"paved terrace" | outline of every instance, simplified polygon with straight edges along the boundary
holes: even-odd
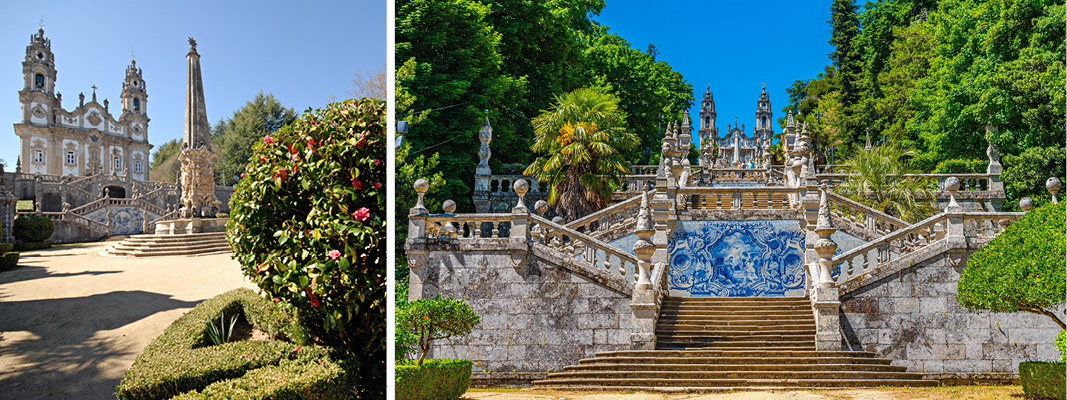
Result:
[[[57,247],[52,249],[22,253],[19,269],[0,273],[0,399],[114,399],[114,389],[142,349],[176,319],[201,301],[238,287],[255,287],[241,275],[238,263],[227,254],[198,257],[167,257],[144,259],[106,257],[97,254],[115,244],[116,238],[111,241]]]

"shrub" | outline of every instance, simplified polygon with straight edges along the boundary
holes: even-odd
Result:
[[[443,298],[438,296],[433,299],[422,299],[410,303],[402,310],[398,310],[396,315],[397,331],[406,330],[416,338],[420,354],[416,364],[422,364],[433,340],[445,339],[454,336],[466,336],[480,321],[479,316],[462,300],[450,298]]]
[[[1067,253],[1065,230],[1065,203],[1047,205],[1033,209],[972,255],[959,281],[957,299],[960,305],[970,310],[988,310],[994,312],[1012,312],[1023,311],[1048,316],[1064,329],[1064,322],[1046,309],[1065,301],[1064,295],[1067,288],[1064,278],[1067,273]]]
[[[1036,199],[1040,196],[1049,196],[1045,184],[1047,179],[1054,176],[1060,178],[1062,182],[1067,180],[1064,174],[1066,153],[1064,146],[1054,146],[1052,147],[1030,147],[1017,156],[1007,155],[1003,158],[1004,171],[1002,177],[1005,186],[1006,204],[1015,204],[1023,197],[1030,197]]]
[[[346,357],[365,361],[361,371],[364,387],[384,390],[386,288],[385,219],[385,103],[377,100],[346,100],[306,114],[292,123],[257,142],[253,147],[246,171],[234,190],[227,229],[229,241],[243,272],[269,296],[294,311],[298,320],[316,341],[347,353]],[[379,379],[381,384],[371,384],[372,379]]]
[[[1020,379],[1024,392],[1028,398],[1047,399],[1064,399],[1067,392],[1067,364],[1063,363],[1041,362],[1022,362],[1019,366]]]
[[[171,400],[216,399],[272,400],[325,399],[346,399],[346,386],[341,383],[344,379],[344,371],[335,363],[302,362],[298,360],[285,362],[277,366],[269,366],[253,370],[239,378],[212,383],[199,392],[193,390]]]
[[[185,392],[202,389],[215,382],[241,377],[250,370],[279,364],[286,360],[312,358],[326,360],[326,351],[320,348],[302,348],[294,344],[278,340],[233,342],[215,346],[210,345],[204,322],[216,319],[224,312],[231,315],[243,314],[249,323],[275,338],[284,338],[292,325],[287,315],[273,304],[246,288],[234,290],[204,301],[170,325],[160,336],[153,340],[135,360],[116,390],[117,399],[167,399]]]
[[[1060,363],[1067,363],[1067,331],[1061,329],[1055,340],[1055,344],[1058,350],[1061,354]]]
[[[4,271],[16,268],[18,263],[20,253],[16,252],[4,252],[0,260],[0,271]]]
[[[13,249],[17,251],[27,251],[45,249],[51,248],[53,244],[51,241],[45,241],[41,242],[22,242],[13,244]]]
[[[41,242],[47,240],[52,234],[54,230],[54,224],[50,219],[44,216],[32,215],[19,215],[14,221],[12,228],[12,235],[21,242]]]
[[[0,243],[0,254],[3,254],[12,251],[14,247],[14,243]]]
[[[985,173],[988,165],[988,160],[981,160],[975,159],[971,160],[951,159],[940,162],[932,172],[936,174],[958,174],[981,173]]]
[[[467,360],[437,359],[431,359],[422,364],[406,363],[396,365],[396,371],[395,398],[409,400],[442,400],[457,399],[467,390],[471,374],[472,362]]]

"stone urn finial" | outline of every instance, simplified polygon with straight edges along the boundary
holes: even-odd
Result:
[[[1062,185],[1061,181],[1055,177],[1050,177],[1046,182],[1046,187],[1052,196],[1052,200],[1054,204],[1058,203],[1057,194]]]
[[[518,195],[518,203],[512,210],[513,213],[526,213],[530,212],[524,203],[524,198],[525,194],[529,191],[529,183],[524,179],[518,179],[513,183],[512,188],[514,192]]]
[[[457,207],[456,203],[453,200],[449,199],[442,204],[442,210],[447,214],[453,214]]]
[[[1034,205],[1033,200],[1029,197],[1024,197],[1019,201],[1019,205],[1020,209],[1022,209],[1024,213],[1029,211],[1033,206]]]

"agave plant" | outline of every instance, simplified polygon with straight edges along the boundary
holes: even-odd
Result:
[[[235,325],[238,318],[237,316],[233,316],[230,320],[228,327],[225,323],[225,312],[222,312],[217,327],[211,320],[206,323],[208,328],[207,331],[208,336],[213,345],[218,345],[229,342],[231,341]]]
[[[850,174],[847,180],[842,186],[845,195],[884,213],[895,216],[908,222],[920,221],[932,215],[936,210],[933,193],[928,189],[922,180],[903,176],[921,172],[908,161],[917,154],[912,150],[900,148],[896,143],[866,149],[857,147],[853,156],[844,163]]]

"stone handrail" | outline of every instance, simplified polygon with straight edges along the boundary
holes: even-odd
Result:
[[[740,183],[749,182],[764,183],[767,179],[767,170],[760,168],[712,168],[701,171],[700,176],[703,181],[710,183]]]
[[[500,213],[485,213],[481,214],[434,214],[425,216],[426,224],[426,238],[448,238],[466,240],[475,240],[481,238],[505,238],[509,236],[501,233],[501,228],[508,229],[502,223],[510,223],[512,219],[512,214]],[[487,230],[483,229],[487,224],[491,227]]]
[[[1010,225],[1026,214],[1022,212],[967,212],[963,214],[964,224],[964,232],[966,237],[982,240],[989,240],[999,234]]]
[[[153,204],[138,198],[115,198],[103,197],[68,211],[78,215],[86,215],[92,212],[108,206],[127,206],[140,208],[158,215],[166,214],[167,211]]]
[[[772,210],[792,209],[789,199],[789,194],[798,194],[800,190],[796,188],[777,186],[752,186],[750,187],[711,187],[679,188],[676,193],[684,199],[677,206],[691,209],[753,209]]]
[[[975,174],[906,174],[901,176],[904,178],[914,178],[922,181],[925,188],[934,192],[946,192],[945,183],[948,178],[955,177],[960,180],[960,186],[959,191],[964,192],[976,192],[992,190],[990,183],[991,177],[997,177],[1000,175],[995,174],[973,173]],[[851,176],[847,173],[822,173],[816,175],[816,179],[819,184],[826,184],[831,187],[838,187]]]
[[[630,175],[650,175],[655,176],[659,167],[658,165],[631,165],[630,168]]]
[[[947,217],[945,213],[940,213],[927,219],[903,229],[899,229],[873,241],[831,258],[831,270],[836,272],[836,281],[841,285],[858,276],[864,275],[885,265],[893,258],[906,254],[941,238],[945,235],[944,227],[947,222]],[[874,257],[869,256],[871,252],[877,252]]]
[[[69,210],[70,213],[78,215],[85,215],[92,212],[104,207],[106,198],[98,198],[95,200],[90,202],[74,208]]]
[[[18,212],[17,215],[38,215],[43,216],[53,221],[72,221],[86,227],[92,231],[107,234],[108,230],[109,230],[108,225],[71,212],[43,212],[39,213],[33,212]]]
[[[646,175],[624,175],[620,176],[620,188],[614,193],[620,193],[629,198],[644,191],[655,187],[656,181],[656,174],[648,174]]]
[[[610,241],[618,238],[614,237],[605,239],[605,235],[612,233],[621,233],[620,237],[632,232],[632,227],[639,210],[641,199],[640,194],[568,223],[564,225],[565,227],[591,236],[601,240]]]
[[[487,177],[488,181],[487,192],[492,193],[504,193],[515,194],[512,189],[512,185],[516,180],[525,179],[529,184],[529,191],[526,195],[536,195],[541,193],[539,183],[536,177],[524,175],[490,175]]]
[[[595,269],[619,277],[628,282],[636,282],[636,271],[638,260],[636,256],[625,252],[583,233],[565,227],[533,214],[529,218],[538,225],[539,230],[538,234],[533,235],[533,241],[541,243],[566,255],[589,263]]]
[[[828,198],[831,214],[839,221],[846,221],[850,226],[836,226],[856,237],[857,229],[866,234],[862,239],[872,240],[897,230],[908,227],[910,224],[900,219],[881,212],[870,207],[847,198],[828,190]]]
[[[178,219],[180,212],[179,208],[171,211],[163,213],[160,217],[146,222],[143,233],[154,233],[156,223],[171,220]]]

